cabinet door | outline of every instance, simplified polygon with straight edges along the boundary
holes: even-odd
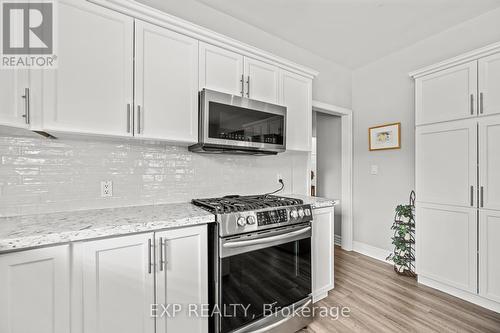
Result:
[[[44,71],[43,121],[45,130],[107,135],[130,136],[130,114],[128,106],[132,104],[133,82],[133,19],[119,13],[85,1],[62,0],[58,2],[58,14],[58,66],[56,70]]]
[[[416,125],[428,124],[445,121],[475,117],[477,113],[477,61],[473,61],[468,63],[425,76],[416,80]]]
[[[497,302],[500,302],[500,261],[498,257],[500,250],[500,212],[494,211],[480,210],[479,239],[479,275],[480,279],[479,286],[480,295]]]
[[[58,246],[0,255],[0,332],[5,333],[66,333],[70,331],[70,289],[69,246]]]
[[[481,208],[500,210],[500,116],[493,116],[495,117],[481,118],[479,122],[479,174],[480,196],[480,200],[479,204]]]
[[[150,314],[151,305],[154,304],[154,250],[153,233],[128,236],[78,243],[74,244],[74,289],[72,297],[75,313],[80,315],[72,319],[74,332],[97,333],[154,333],[154,319]]]
[[[416,255],[418,274],[456,288],[474,293],[477,291],[477,209],[418,203],[416,214],[418,218],[416,230],[416,243],[417,251]]]
[[[255,59],[245,57],[244,62],[244,71],[246,79],[246,92],[245,96],[249,98],[275,104],[279,103],[279,93],[280,69],[277,67]]]
[[[163,316],[157,319],[157,332],[180,332],[201,333],[208,332],[208,323],[207,318],[195,316],[189,316],[188,308],[189,304],[197,307],[199,314],[202,304],[208,303],[208,297],[207,226],[190,227],[156,233],[155,237],[158,245],[157,293],[157,304],[180,304],[183,309],[174,317]]]
[[[198,41],[180,34],[171,31],[142,21],[136,21],[135,35],[135,100],[136,108],[140,108],[140,112],[137,112],[136,117],[142,117],[136,124],[135,135],[146,138],[195,143],[198,137],[197,129],[198,119]]]
[[[287,107],[286,148],[290,150],[307,151],[311,151],[312,123],[312,80],[294,73],[282,71],[282,99],[281,103]]]
[[[0,125],[10,126],[24,128],[28,127],[27,119],[25,117],[27,113],[27,100],[22,96],[25,96],[25,89],[30,87],[28,70],[2,70],[0,77]]]
[[[495,54],[479,60],[479,66],[478,77],[480,98],[479,103],[479,111],[480,115],[488,115],[500,113],[500,54]]]
[[[328,291],[332,289],[334,285],[334,240],[333,236],[334,232],[334,208],[322,208],[313,211],[314,220],[312,224],[312,253],[313,289],[313,303],[327,296]]]
[[[464,120],[418,127],[416,131],[416,184],[419,202],[423,202],[470,207],[477,207],[477,123],[476,119]]]
[[[243,56],[239,54],[205,43],[200,42],[199,49],[199,90],[206,88],[235,95],[243,96]]]

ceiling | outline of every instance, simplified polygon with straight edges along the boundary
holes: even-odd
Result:
[[[250,0],[195,0],[201,3],[268,32],[336,63],[354,69],[362,66],[444,30],[500,6],[500,0]]]

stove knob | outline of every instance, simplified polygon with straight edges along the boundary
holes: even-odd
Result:
[[[298,213],[296,209],[292,209],[294,210],[291,210],[290,215],[291,218],[293,219],[297,219],[298,215]]]
[[[247,217],[247,224],[252,225],[256,223],[256,220],[254,216],[251,215]]]
[[[238,226],[243,227],[246,225],[246,221],[245,217],[241,216],[237,219],[237,224]]]
[[[298,214],[300,218],[303,218],[304,216],[304,212],[303,208],[299,208],[298,210]]]
[[[311,210],[308,208],[306,208],[305,211],[305,215],[307,216],[311,216]]]

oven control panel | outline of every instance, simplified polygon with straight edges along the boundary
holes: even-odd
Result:
[[[304,222],[312,220],[312,211],[310,205],[304,205],[306,206],[301,206],[290,208],[277,209],[257,212],[257,222],[258,226],[265,226],[273,224],[285,223],[289,222],[293,223]]]
[[[313,213],[310,205],[305,204],[303,205],[272,207],[258,210],[237,212],[225,214],[221,214],[216,217],[220,227],[219,230],[222,237],[270,229],[283,226],[308,222],[313,220]]]
[[[288,221],[288,211],[285,209],[278,209],[280,210],[276,210],[257,212],[257,218],[258,224],[259,226],[272,224],[279,223],[284,223]]]

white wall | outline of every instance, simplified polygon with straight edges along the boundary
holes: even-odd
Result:
[[[353,89],[352,106],[354,114],[354,212],[354,240],[384,249],[391,249],[391,239],[392,233],[389,229],[393,221],[394,209],[398,203],[407,202],[409,193],[415,186],[414,165],[414,84],[407,74],[411,71],[486,45],[500,40],[500,8],[456,26],[368,65],[353,72]],[[369,126],[402,121],[402,150],[369,152],[367,132]],[[380,173],[376,176],[370,175],[370,164],[378,164]]]
[[[123,143],[101,142],[94,140],[57,140],[0,136],[0,216],[4,216],[122,206],[178,202],[187,202],[194,198],[211,197],[233,194],[260,194],[272,191],[280,187],[275,178],[278,172],[283,176],[285,183],[284,193],[297,193],[306,194],[306,181],[308,154],[301,152],[288,152],[273,156],[260,156],[214,155],[191,153],[184,147],[135,143]],[[103,199],[100,195],[100,184],[101,180],[113,180],[113,197]]]
[[[317,160],[317,195],[321,197],[340,199],[342,192],[342,172],[341,168],[342,164],[342,146],[341,141],[342,137],[341,128],[341,117],[315,112],[316,116]],[[335,226],[334,230],[336,235],[341,235],[341,202],[335,209]]]
[[[137,1],[196,24],[258,48],[314,69],[320,72],[313,82],[313,99],[345,107],[351,107],[351,70],[329,61],[314,54],[307,50],[298,47],[286,41],[210,7],[200,2],[193,0],[139,0]]]

